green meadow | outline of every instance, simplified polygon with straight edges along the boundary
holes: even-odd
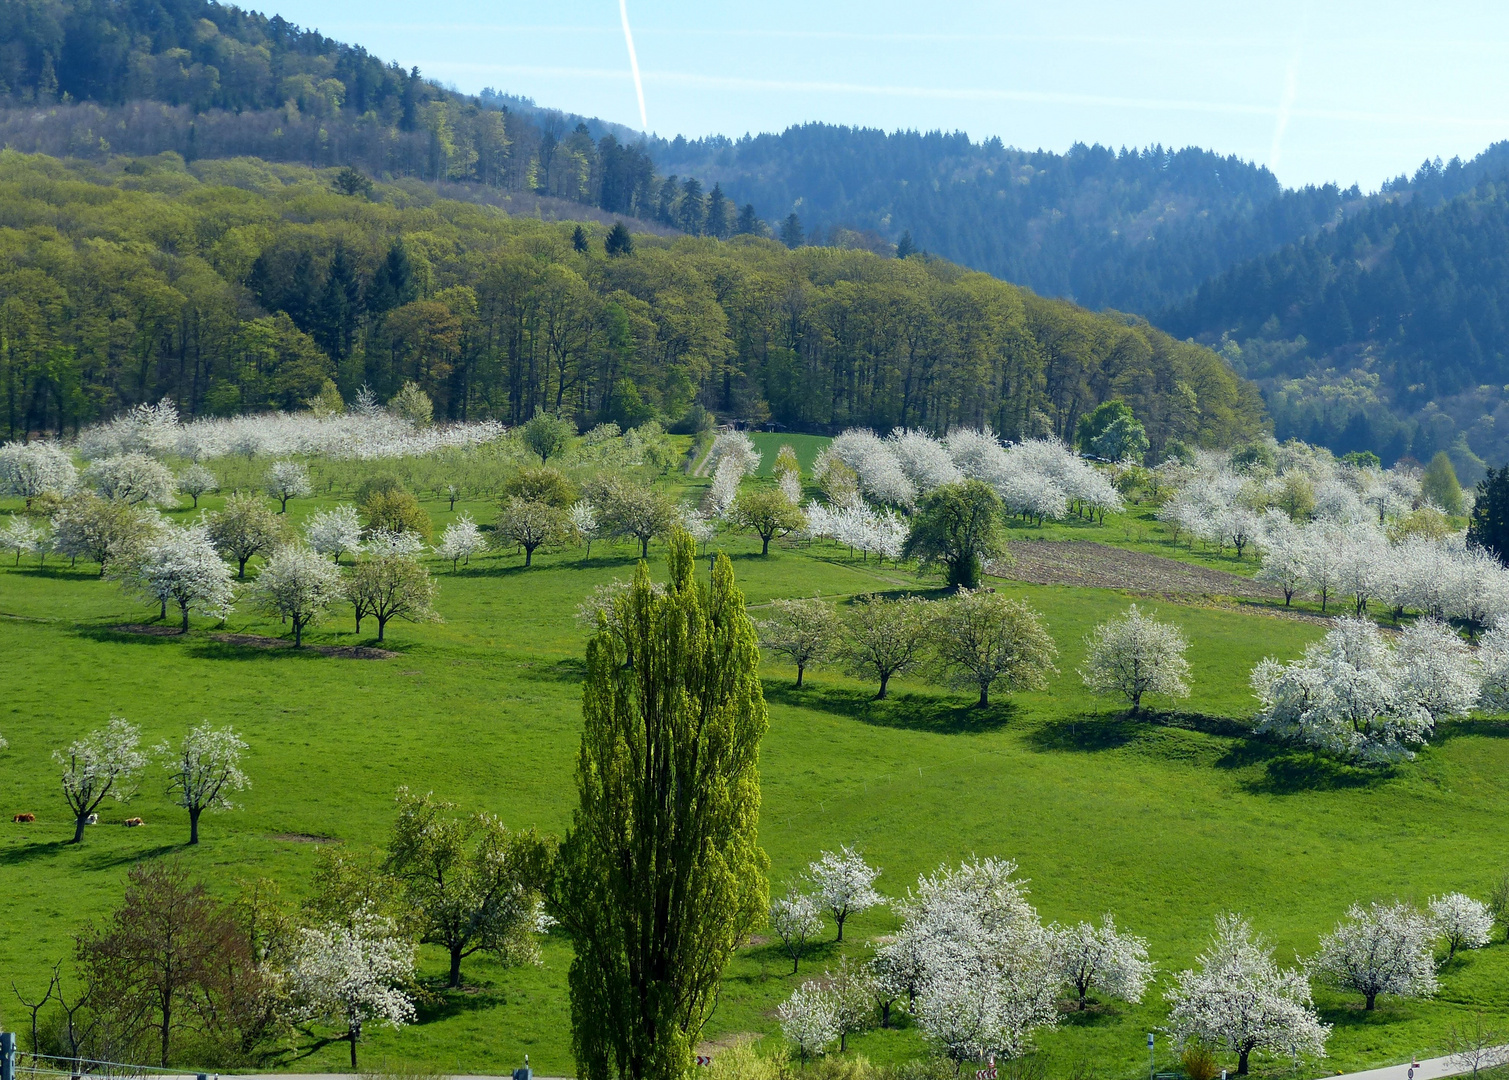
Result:
[[[1142,1005],[1112,1004],[1070,1016],[1039,1040],[1053,1076],[1088,1058],[1102,1077],[1134,1077],[1147,1068],[1146,1033],[1161,1024],[1169,976],[1195,959],[1218,911],[1241,910],[1274,942],[1283,963],[1311,953],[1351,902],[1461,890],[1482,898],[1507,865],[1503,825],[1509,813],[1509,726],[1484,719],[1448,726],[1416,761],[1382,772],[1353,769],[1249,737],[1248,670],[1265,655],[1292,657],[1323,628],[1268,609],[993,580],[1043,613],[1061,653],[1051,686],[978,711],[972,697],[916,674],[895,681],[890,701],[873,702],[873,685],[820,666],[797,691],[792,670],[769,657],[762,666],[771,724],[763,747],[761,840],[771,859],[771,892],[781,891],[823,849],[851,843],[882,869],[881,891],[900,897],[921,873],[973,854],[1015,859],[1045,921],[1115,917],[1150,941],[1160,976]],[[203,618],[186,637],[138,635],[115,628],[156,616],[86,565],[0,566],[0,812],[0,973],[25,993],[41,990],[53,962],[69,957],[74,932],[118,903],[127,869],[141,859],[180,858],[219,895],[231,896],[245,879],[273,878],[292,901],[304,896],[319,843],[382,844],[400,784],[558,834],[570,820],[585,638],[574,609],[596,586],[633,573],[632,546],[595,543],[590,561],[577,549],[538,555],[527,572],[515,554],[490,554],[457,571],[434,561],[443,624],[390,624],[386,646],[402,655],[378,662],[221,643]],[[372,1031],[362,1050],[366,1066],[499,1074],[528,1055],[543,1076],[573,1073],[565,982],[570,942],[551,933],[539,967],[504,968],[481,956],[466,961],[464,991],[441,991],[442,953],[426,947],[421,970],[432,988],[413,1027]],[[137,722],[152,745],[203,719],[234,726],[250,745],[242,809],[205,817],[200,846],[187,848],[187,815],[168,804],[160,775],[149,771],[130,804],[109,804],[77,848],[50,754],[114,715]],[[1475,1010],[1509,1023],[1509,946],[1498,943],[1451,961],[1434,1001],[1387,1001],[1365,1014],[1356,998],[1317,989],[1324,1019],[1335,1027],[1323,1071],[1349,1070],[1440,1049],[1448,1026]],[[1087,632],[1136,598],[1189,635],[1193,694],[1147,720],[1128,720],[1117,704],[1086,695],[1076,672]],[[723,538],[752,609],[778,597],[935,590],[910,569],[862,560],[831,544],[778,545],[763,559],[753,538]],[[751,1034],[778,1050],[774,1006],[838,955],[831,924],[795,979],[788,959],[759,935],[732,962],[707,1037],[713,1043]],[[1014,533],[1095,539],[1191,558],[1158,539],[1155,523],[1139,515]],[[904,1025],[852,1039],[850,1052],[889,1062],[923,1053],[921,1037]],[[889,910],[855,917],[842,947],[857,956],[897,925]],[[339,610],[306,637],[314,645],[370,643]],[[347,1050],[337,1043],[283,1063],[295,1071],[341,1070]],[[225,631],[279,636],[279,624],[238,608]],[[0,1026],[17,1030],[24,1016],[11,997],[0,1001]],[[456,504],[486,525],[496,508],[481,500]],[[792,441],[806,465],[817,446],[769,436],[766,463],[779,441]],[[439,531],[452,514],[445,500],[426,500]],[[296,518],[335,499],[291,502]],[[1258,1069],[1292,1076],[1291,1063],[1267,1060]],[[9,823],[21,811],[38,815],[34,825]],[[1161,1068],[1175,1063],[1160,1037]]]

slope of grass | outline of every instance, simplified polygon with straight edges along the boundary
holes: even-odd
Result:
[[[916,677],[900,679],[889,702],[872,702],[873,687],[831,668],[818,669],[800,692],[780,662],[763,669],[772,725],[764,747],[761,839],[772,859],[772,891],[781,891],[822,848],[855,843],[883,870],[882,891],[899,897],[919,874],[974,853],[1016,859],[1045,920],[1096,918],[1105,910],[1150,939],[1160,981],[1146,1002],[1072,1017],[1041,1039],[1056,1076],[1086,1053],[1105,1077],[1133,1077],[1146,1067],[1144,1032],[1161,1022],[1167,978],[1198,954],[1215,912],[1241,909],[1277,944],[1282,961],[1310,951],[1352,901],[1463,890],[1483,897],[1499,872],[1509,789],[1509,727],[1482,721],[1453,726],[1415,762],[1381,774],[1355,770],[1247,738],[1240,720],[1253,710],[1245,676],[1262,655],[1294,656],[1320,629],[1296,620],[1158,602],[1159,615],[1179,623],[1192,641],[1193,696],[1155,724],[1124,719],[1115,705],[1086,696],[1075,673],[1085,633],[1128,601],[1114,591],[995,584],[1041,609],[1060,647],[1060,674],[1048,689],[978,712],[970,698]],[[85,568],[0,566],[0,731],[11,745],[0,758],[0,971],[25,990],[39,988],[52,961],[68,955],[73,931],[117,903],[126,869],[139,858],[181,858],[223,896],[245,877],[274,877],[295,900],[305,893],[317,838],[380,844],[400,783],[559,834],[570,817],[584,639],[573,608],[596,585],[633,572],[629,547],[597,544],[589,563],[577,551],[539,556],[529,572],[515,556],[490,555],[455,573],[439,567],[441,624],[389,626],[393,661],[356,661],[219,644],[201,619],[187,638],[133,636],[111,628],[155,615]],[[200,847],[186,849],[187,823],[150,774],[130,805],[106,804],[102,823],[75,849],[49,754],[115,713],[141,725],[148,743],[175,737],[197,719],[234,724],[251,745],[244,809],[206,818]],[[552,934],[540,968],[504,969],[481,957],[466,962],[467,992],[436,995],[415,1027],[372,1033],[366,1062],[494,1074],[528,1053],[542,1075],[572,1073],[564,982],[570,943]],[[1509,1020],[1509,947],[1496,945],[1452,962],[1437,1001],[1389,1003],[1366,1015],[1346,996],[1320,992],[1326,1019],[1336,1025],[1328,1070],[1392,1061],[1441,1046],[1447,1023],[1472,1008]],[[726,544],[755,613],[772,597],[928,588],[906,570],[859,561],[824,543],[760,558],[753,543],[737,537]],[[769,942],[754,942],[732,964],[708,1037],[774,1032],[773,1008],[799,981]],[[870,1032],[853,1045],[876,1060],[893,1060],[922,1051],[916,1031]],[[857,956],[896,925],[889,911],[872,911],[853,920],[844,948]],[[317,643],[361,643],[344,613],[309,635]],[[290,1064],[299,1070],[342,1069],[345,1049],[332,1045]],[[241,610],[230,630],[279,635],[278,623]],[[825,942],[802,969],[816,973],[838,953]],[[443,974],[441,955],[425,950],[424,975]],[[15,1029],[20,1013],[0,1002],[0,1024]],[[39,815],[31,827],[7,822],[21,810]],[[148,825],[128,831],[116,823],[136,814]],[[487,522],[490,507],[457,505]],[[443,527],[445,503],[426,504]],[[296,517],[317,503],[290,504]]]

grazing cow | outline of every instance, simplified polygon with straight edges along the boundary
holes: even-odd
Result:
[[[135,827],[143,825],[144,821],[139,817],[133,817],[126,820],[124,823],[126,827]]]
[[[18,823],[34,823],[36,818],[34,813],[18,813],[13,818],[13,822]]]

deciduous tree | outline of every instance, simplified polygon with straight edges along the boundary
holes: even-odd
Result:
[[[228,794],[249,787],[251,783],[240,767],[242,752],[249,747],[230,726],[216,730],[205,724],[193,726],[176,748],[164,741],[155,750],[163,759],[170,778],[168,792],[177,804],[188,811],[190,822],[190,845],[199,843],[199,821],[204,811],[236,809]]]
[[[1110,996],[1133,1003],[1140,1002],[1153,975],[1154,965],[1148,961],[1146,939],[1119,931],[1111,914],[1107,913],[1099,926],[1083,921],[1071,926],[1053,927],[1055,961],[1066,980],[1076,991],[1079,1010],[1084,1011],[1088,992],[1092,987]]]
[[[756,533],[762,541],[762,555],[768,555],[769,544],[773,538],[804,528],[805,518],[801,510],[796,506],[778,489],[762,488],[741,493],[734,504],[734,518],[739,525]]]
[[[119,716],[112,716],[106,728],[92,732],[63,751],[53,751],[53,759],[62,769],[62,787],[65,798],[75,817],[75,833],[72,843],[80,843],[90,819],[107,797],[124,802],[134,796],[136,776],[148,761],[140,749],[140,730]]]
[[[246,564],[253,555],[267,553],[285,538],[285,524],[262,499],[254,495],[237,493],[228,497],[222,510],[207,516],[210,537],[222,554],[237,561],[239,578],[244,578]]]
[[[726,556],[718,556],[709,586],[694,578],[695,546],[691,537],[680,531],[671,537],[668,587],[657,592],[641,563],[631,589],[615,600],[622,634],[603,628],[589,644],[583,706],[585,725],[577,775],[579,804],[562,848],[552,907],[578,943],[569,978],[576,1057],[582,1080],[674,1080],[689,1069],[691,1050],[712,1010],[724,964],[766,910],[766,859],[755,839],[759,805],[758,748],[768,720],[758,678],[755,632]]]
[[[1434,996],[1438,988],[1433,953],[1437,933],[1432,918],[1406,902],[1374,903],[1365,908],[1354,903],[1333,933],[1321,940],[1319,953],[1312,962],[1316,971],[1334,986],[1363,994],[1367,1011],[1372,1011],[1379,994],[1410,998]]]
[[[784,897],[779,897],[772,901],[769,912],[769,923],[776,936],[780,939],[783,949],[793,960],[793,976],[798,972],[800,960],[805,953],[812,938],[823,930],[822,907],[818,899],[793,884]]]
[[[1150,694],[1171,697],[1188,697],[1189,664],[1184,656],[1188,643],[1179,627],[1145,616],[1134,603],[1123,616],[1097,626],[1086,640],[1086,658],[1079,670],[1085,684],[1093,693],[1125,697],[1131,704],[1133,716],[1138,713],[1144,696]]]
[[[433,606],[438,587],[428,571],[417,559],[399,554],[373,554],[359,561],[352,569],[344,585],[344,595],[354,606],[358,634],[363,617],[371,616],[378,621],[378,642],[384,641],[386,624],[396,618],[411,622],[441,621]]]
[[[331,604],[343,595],[343,582],[339,569],[308,547],[300,544],[287,544],[274,552],[263,567],[252,588],[252,595],[263,610],[272,615],[285,618],[292,624],[296,647],[302,647],[302,635],[306,627],[319,620]]]
[[[913,521],[904,552],[905,556],[918,558],[923,566],[934,565],[943,567],[950,588],[978,588],[985,562],[1006,552],[1002,529],[1004,512],[1000,498],[990,487],[978,480],[966,480],[937,488],[923,500]]]
[[[788,657],[797,669],[796,687],[802,687],[805,669],[812,664],[830,659],[842,642],[842,624],[833,605],[818,597],[797,599],[778,599],[770,602],[771,618],[757,622],[763,646]]]
[[[991,590],[971,590],[964,588],[938,606],[941,617],[934,621],[931,632],[934,649],[942,669],[958,683],[979,691],[978,707],[988,708],[991,688],[1000,687],[1009,693],[1027,689],[1044,689],[1049,674],[1056,674],[1057,648],[1038,614],[1023,601],[1013,600]]]
[[[293,498],[308,498],[312,492],[312,486],[307,467],[303,463],[294,461],[277,461],[270,466],[264,478],[264,489],[268,495],[280,502],[280,513],[286,513],[287,502]]]
[[[925,613],[927,601],[912,597],[889,600],[872,593],[856,598],[845,624],[844,655],[850,670],[857,675],[875,677],[880,685],[875,699],[882,700],[887,696],[889,680],[896,675],[905,672],[919,659],[926,637]]]
[[[807,876],[817,900],[835,919],[838,941],[843,941],[843,925],[849,917],[884,903],[884,898],[872,887],[881,870],[867,864],[860,853],[845,845],[838,852],[822,851],[818,860],[808,864]]]

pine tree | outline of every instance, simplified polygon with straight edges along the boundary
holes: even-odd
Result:
[[[729,202],[721,189],[721,185],[716,183],[708,197],[706,215],[706,231],[708,235],[722,239],[728,235],[728,222]]]
[[[1468,530],[1468,541],[1487,550],[1499,558],[1501,562],[1509,561],[1509,465],[1498,469],[1489,469],[1485,478],[1478,483]]]
[[[572,242],[573,248],[577,253],[582,254],[586,253],[589,246],[588,239],[584,230],[581,225],[577,225],[574,229],[572,236]]]
[[[553,911],[574,937],[575,955],[568,978],[573,1020],[573,1045],[581,1080],[677,1080],[690,1072],[691,1052],[716,1002],[720,974],[741,940],[763,915],[768,901],[767,858],[756,842],[759,805],[758,748],[768,720],[757,672],[757,638],[727,556],[718,555],[710,586],[694,581],[695,541],[680,529],[669,542],[669,585],[657,593],[642,561],[632,586],[602,618],[588,649],[583,699],[584,729],[577,767],[578,807],[564,842],[552,891]]]
[[[782,224],[780,232],[780,240],[789,248],[798,248],[804,244],[804,232],[800,219],[796,213],[792,212]]]
[[[738,235],[749,235],[761,233],[761,225],[753,204],[745,204],[739,211],[734,232]]]
[[[616,222],[605,239],[605,251],[609,256],[628,255],[633,254],[633,242],[632,235],[622,222]]]
[[[905,230],[898,244],[896,251],[896,257],[899,259],[904,259],[916,253],[918,250],[912,238],[909,230]]]

